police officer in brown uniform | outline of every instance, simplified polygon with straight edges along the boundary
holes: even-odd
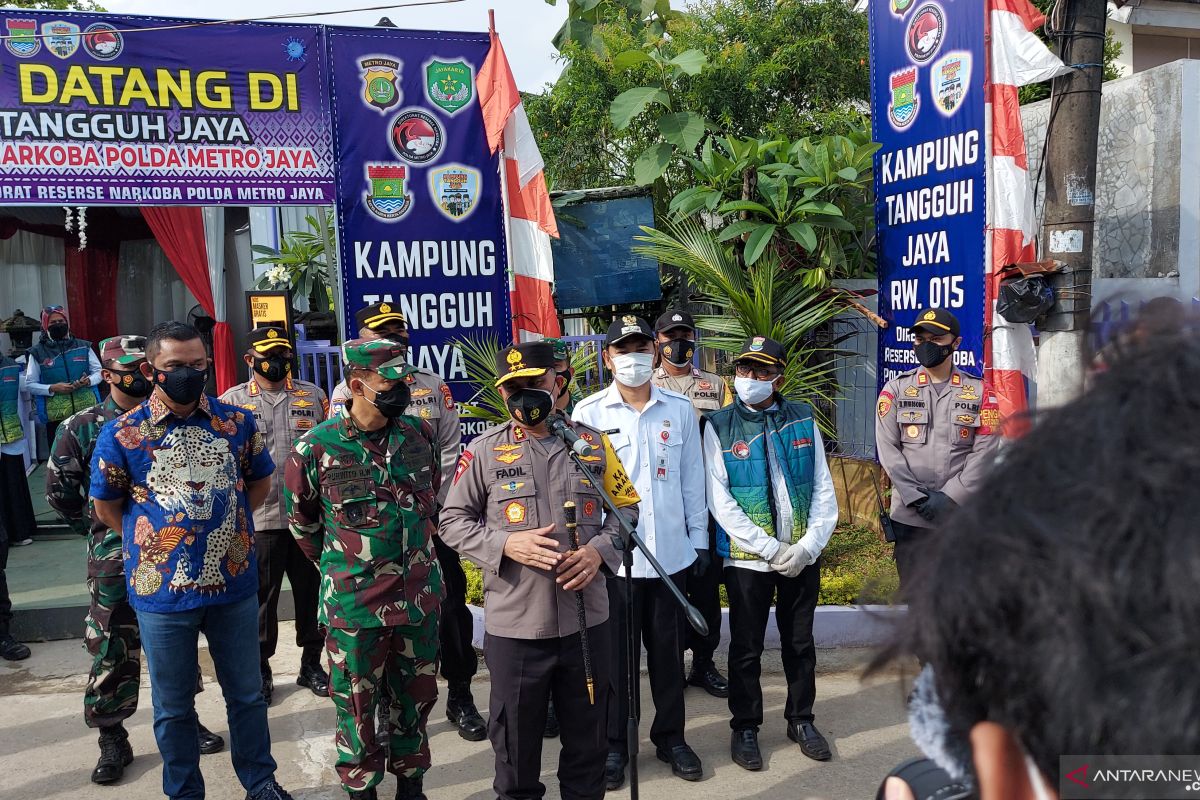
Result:
[[[578,435],[596,447],[583,471],[570,459],[566,445],[547,431],[545,423],[564,380],[555,373],[553,348],[541,341],[502,348],[497,358],[497,384],[513,419],[478,436],[460,457],[441,518],[441,537],[452,547],[483,568],[486,605],[484,655],[491,673],[489,734],[495,753],[495,793],[504,800],[542,798],[546,788],[539,780],[547,701],[552,695],[561,725],[561,748],[558,773],[561,796],[567,800],[604,797],[605,785],[607,687],[612,656],[605,575],[612,575],[621,564],[619,528],[616,519],[603,513],[600,491],[607,491],[635,524],[637,496],[604,435],[594,428],[569,422]],[[575,591],[583,592],[594,695],[586,680]],[[579,550],[570,550],[563,505],[568,501],[575,503]]]
[[[877,403],[876,442],[878,458],[892,484],[891,515],[895,536],[895,558],[903,589],[918,562],[920,550],[946,513],[980,487],[991,455],[999,441],[999,411],[995,394],[983,380],[960,370],[953,362],[953,353],[961,346],[959,320],[946,309],[932,309],[921,313],[911,329],[916,359],[921,366],[886,383]]]
[[[477,669],[477,656],[472,642],[473,621],[466,603],[466,578],[458,556],[435,535],[433,541],[442,570],[446,593],[442,603],[439,632],[442,650],[441,673],[448,683],[447,717],[465,740],[480,741],[486,736],[486,726],[476,707],[469,684]],[[459,454],[461,439],[460,416],[449,388],[439,375],[417,368],[405,378],[411,399],[404,413],[428,421],[433,429],[440,449],[442,484],[438,499],[444,502]],[[405,317],[396,306],[387,302],[377,302],[361,309],[354,315],[361,339],[385,338],[400,344],[407,360],[409,352],[409,335]],[[336,416],[350,395],[344,380],[332,391],[330,417]]]
[[[655,385],[682,394],[690,400],[697,415],[729,405],[734,400],[727,383],[716,374],[695,368],[692,363],[695,351],[696,329],[692,316],[683,310],[669,310],[656,320],[654,328],[656,334],[659,363],[651,378]],[[689,601],[704,615],[710,633],[702,636],[686,625],[686,643],[693,655],[688,683],[702,688],[714,697],[725,698],[729,693],[728,680],[717,670],[712,657],[720,641],[722,616],[720,602],[721,566],[699,557],[688,573],[686,590]],[[709,518],[709,554],[716,552],[715,523]]]
[[[295,609],[296,642],[303,651],[297,683],[321,697],[328,696],[329,679],[322,665],[325,635],[316,622],[320,577],[314,565],[301,551],[290,533],[283,498],[283,469],[277,466],[266,501],[252,514],[257,541],[259,580],[259,635],[263,696],[269,706],[273,697],[273,678],[269,662],[276,650],[278,639],[278,604],[285,573],[291,586]],[[219,398],[224,402],[240,406],[251,412],[276,465],[284,464],[296,440],[325,419],[329,408],[325,392],[314,384],[292,377],[293,348],[285,330],[277,327],[262,327],[249,332],[249,348],[243,357],[250,371],[250,380],[229,389]]]

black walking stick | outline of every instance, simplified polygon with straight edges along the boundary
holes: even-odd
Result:
[[[591,652],[589,643],[585,604],[582,590],[575,590],[576,607],[580,632],[581,644],[586,682],[589,699],[589,704],[594,705],[594,682],[592,668]],[[579,550],[576,515],[576,504],[572,501],[566,501],[563,506],[570,547],[573,552]]]

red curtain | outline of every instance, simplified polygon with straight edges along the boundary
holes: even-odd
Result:
[[[209,316],[215,317],[212,289],[210,285],[202,209],[198,207],[170,206],[142,206],[141,212],[170,261],[185,284]],[[232,335],[226,322],[218,321],[213,331],[213,350],[218,393],[223,392],[237,383]]]
[[[89,245],[87,249],[81,251],[68,240],[64,243],[65,252],[66,301],[71,315],[70,320],[73,333],[77,336],[98,345],[101,340],[122,333],[118,330],[115,302],[118,261],[118,250],[111,247]]]

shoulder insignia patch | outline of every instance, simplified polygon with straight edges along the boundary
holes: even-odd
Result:
[[[880,418],[885,417],[891,410],[894,397],[890,392],[884,391],[881,394],[878,400],[877,409],[877,413]]]
[[[460,457],[457,464],[453,481],[456,484],[461,476],[466,472],[474,458],[473,452],[468,451],[464,451]]]
[[[497,455],[496,460],[507,465],[511,465],[523,457],[523,453],[519,451],[515,452],[511,452]]]

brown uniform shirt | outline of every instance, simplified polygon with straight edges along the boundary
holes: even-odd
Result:
[[[253,514],[255,531],[287,529],[288,523],[283,496],[283,466],[297,439],[325,419],[329,408],[324,391],[312,383],[296,379],[288,379],[280,391],[268,391],[263,389],[252,379],[227,390],[219,399],[224,402],[242,407],[253,414],[258,429],[265,439],[268,450],[277,468],[271,477],[271,489],[265,501]]]
[[[705,411],[716,410],[730,404],[733,398],[727,383],[716,374],[691,367],[688,373],[681,376],[668,375],[665,368],[660,366],[653,373],[652,380],[656,386],[682,394],[690,400],[697,416],[702,416]]]
[[[459,455],[461,439],[460,416],[449,387],[440,377],[426,370],[419,370],[406,378],[411,394],[410,404],[405,408],[405,413],[428,421],[433,428],[441,456],[440,468],[442,479],[442,488],[438,499],[445,500]],[[350,395],[346,382],[342,381],[334,388],[330,401],[329,417],[332,418],[338,414]]]
[[[595,473],[583,473],[569,457],[565,445],[557,437],[540,441],[512,422],[492,428],[473,440],[460,458],[441,514],[439,534],[444,542],[484,570],[485,628],[490,635],[522,639],[543,639],[570,636],[579,630],[574,592],[562,590],[556,582],[557,573],[526,566],[502,555],[509,534],[556,524],[552,537],[559,541],[561,553],[570,550],[562,504],[569,500],[576,502],[579,544],[590,543],[598,550],[608,571],[615,573],[621,562],[619,526],[614,516],[605,517],[600,498],[604,469],[611,452],[600,446],[589,464]],[[583,592],[589,628],[606,620],[609,614],[605,575],[598,575]],[[582,437],[600,443],[602,434],[592,427],[573,424]],[[633,525],[637,522],[636,505],[622,510]]]
[[[899,375],[884,387],[877,404],[876,443],[878,459],[892,482],[891,517],[897,521],[919,527],[932,527],[909,505],[931,491],[942,491],[959,505],[981,486],[990,458],[999,441],[999,411],[995,395],[986,383],[955,368],[947,382],[938,387],[923,367]]]

